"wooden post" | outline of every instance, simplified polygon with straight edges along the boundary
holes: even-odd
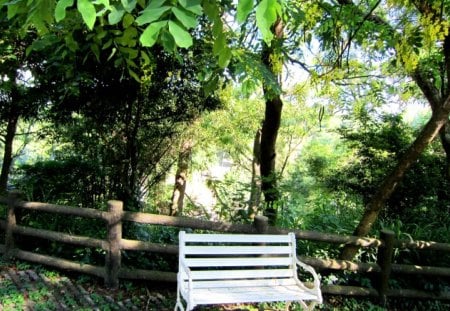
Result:
[[[254,225],[256,229],[259,234],[264,234],[268,232],[268,217],[259,215],[254,217]]]
[[[8,203],[7,220],[5,234],[5,251],[3,256],[6,261],[10,260],[13,256],[13,251],[15,247],[13,231],[16,225],[16,212],[15,214],[16,205],[18,201],[20,196],[20,192],[16,191],[12,191],[8,193]]]
[[[391,230],[383,229],[380,233],[380,239],[384,242],[383,246],[379,247],[378,251],[377,262],[381,269],[379,276],[378,283],[378,290],[380,302],[381,305],[385,306],[387,302],[388,283],[391,271],[392,265],[393,249],[395,237],[395,233]]]
[[[108,202],[108,210],[109,212],[107,218],[107,239],[109,246],[105,258],[105,285],[110,288],[118,288],[119,284],[119,272],[121,264],[121,252],[122,226],[123,202],[119,201],[112,200]]]

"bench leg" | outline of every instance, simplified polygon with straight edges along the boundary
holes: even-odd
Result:
[[[179,310],[184,311],[184,308],[180,300],[177,300],[174,310],[175,311]]]
[[[291,303],[290,301],[289,301],[285,303],[285,311],[289,311],[289,310]]]
[[[312,311],[315,307],[317,303],[316,302],[316,301],[311,302],[309,305],[307,304],[303,301],[299,301],[299,302],[304,310]]]
[[[313,310],[315,308],[316,304],[316,303],[314,300],[313,303],[312,301],[308,307],[308,310]]]
[[[183,311],[185,310],[181,301],[181,296],[180,292],[179,285],[177,285],[177,297],[176,304],[174,310],[175,311],[179,310]]]

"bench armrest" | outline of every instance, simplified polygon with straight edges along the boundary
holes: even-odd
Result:
[[[192,295],[193,295],[193,283],[191,269],[187,266],[186,265],[183,260],[179,260],[179,270],[177,278],[178,278],[178,283],[177,296],[178,294],[179,296],[181,292],[187,303],[187,310],[191,310],[194,307]],[[185,283],[182,277],[184,273],[186,274],[188,279],[188,284],[186,289],[185,284]],[[178,296],[177,297],[177,301],[180,301],[180,297]],[[187,297],[185,296],[187,293]]]
[[[188,287],[190,291],[192,287],[192,280],[191,269],[188,267],[186,265],[182,259],[179,264],[181,264],[180,265],[179,269],[182,271],[179,271],[179,272],[181,276],[181,272],[185,272],[188,278]]]
[[[184,271],[188,276],[188,278],[191,278],[191,272],[190,268],[186,266],[185,262],[182,259],[180,262],[180,270],[181,268],[183,272]]]
[[[322,300],[320,288],[320,282],[318,274],[316,272],[313,267],[302,262],[297,258],[296,259],[296,264],[302,268],[303,269],[312,274],[312,275],[314,279],[314,283],[313,281],[314,286],[312,290],[316,291],[317,294],[320,301]]]

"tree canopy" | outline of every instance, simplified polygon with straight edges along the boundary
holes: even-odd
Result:
[[[420,95],[419,90],[432,108],[432,116],[409,147],[397,158],[397,162],[381,181],[370,201],[354,234],[363,235],[368,233],[381,210],[407,171],[434,138],[439,136],[449,164],[450,150],[448,114],[450,110],[449,81],[450,55],[448,13],[450,3],[446,1],[402,1],[398,0],[358,1],[345,0],[331,1],[314,1],[240,0],[236,2],[203,0],[137,0],[108,1],[60,0],[3,1],[0,4],[11,22],[20,29],[20,35],[36,34],[37,39],[25,49],[28,56],[54,49],[53,58],[47,65],[59,71],[47,81],[50,85],[57,77],[68,82],[52,96],[59,99],[61,109],[66,104],[69,111],[83,113],[91,124],[99,124],[101,120],[120,123],[117,138],[129,152],[124,163],[132,163],[134,154],[138,153],[137,138],[143,138],[132,129],[141,129],[144,121],[168,114],[191,117],[214,101],[208,102],[208,96],[226,80],[233,80],[241,85],[244,93],[259,93],[264,99],[265,112],[258,146],[262,187],[268,212],[276,221],[276,208],[280,198],[276,163],[277,153],[276,146],[287,96],[283,80],[286,70],[294,68],[303,72],[325,97],[318,114],[321,121],[324,112],[339,114],[343,108],[368,119],[368,113],[395,97]],[[123,167],[123,177],[133,173],[133,168]]]

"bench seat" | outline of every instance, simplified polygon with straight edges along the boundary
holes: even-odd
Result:
[[[322,303],[319,279],[313,268],[297,260],[295,237],[293,233],[286,235],[253,235],[231,234],[189,234],[182,231],[179,236],[180,245],[179,266],[177,290],[177,302],[175,309],[184,310],[182,299],[186,302],[188,311],[199,305],[271,302],[283,301],[287,302],[298,301],[305,309],[312,309],[316,303]],[[314,288],[308,288],[299,279],[297,273],[297,265],[312,275],[314,280]]]
[[[299,290],[298,285],[286,285],[280,286],[273,286],[235,287],[226,287],[204,288],[194,290],[192,298],[198,304],[226,304],[239,302],[240,303],[265,302],[288,301],[313,300],[317,299],[317,296],[310,293],[304,290]]]

